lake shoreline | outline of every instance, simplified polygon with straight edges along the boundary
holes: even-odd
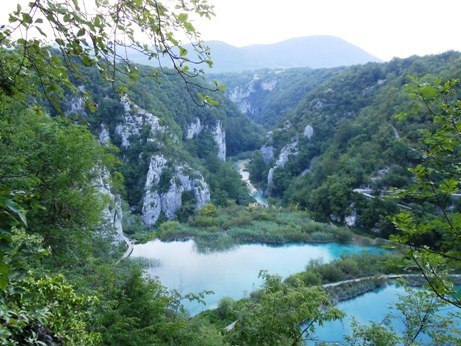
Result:
[[[312,220],[307,212],[296,210],[277,208],[267,208],[261,207],[232,205],[227,207],[217,209],[213,215],[204,215],[201,211],[197,211],[185,224],[173,220],[162,223],[155,232],[155,238],[165,241],[169,241],[185,239],[194,239],[198,246],[209,249],[219,249],[231,247],[238,245],[259,243],[273,245],[318,243],[316,244],[333,243],[371,245],[381,245],[381,241],[369,239],[353,233],[348,227],[340,227],[330,224],[322,223]]]

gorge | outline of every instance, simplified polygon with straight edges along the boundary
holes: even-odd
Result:
[[[299,45],[307,40],[297,39],[274,47],[248,47],[239,51],[226,46],[227,52],[254,60],[257,51],[274,64],[257,69],[204,72],[187,58],[192,56],[212,65],[203,43],[183,49],[172,31],[164,33],[152,18],[168,19],[157,23],[183,29],[194,37],[186,3],[205,16],[211,15],[205,1],[179,1],[176,9],[153,7],[158,1],[137,1],[95,2],[114,15],[90,14],[79,8],[79,0],[30,1],[30,12],[18,6],[9,20],[17,25],[0,29],[0,344],[93,345],[299,345],[311,338],[327,341],[352,338],[359,345],[371,337],[390,345],[426,342],[417,336],[427,334],[435,344],[459,344],[456,312],[437,317],[432,307],[461,306],[453,279],[459,275],[460,189],[461,53],[453,52],[380,62],[364,53],[361,59],[338,64],[324,58],[325,65],[299,66],[308,54]],[[144,28],[161,41],[152,51],[148,45],[130,44],[154,60],[164,56],[177,63],[172,69],[132,64],[104,33],[123,32],[134,39],[126,29],[141,19]],[[430,289],[420,288],[392,303],[397,310],[406,312],[400,334],[370,311],[384,314],[385,300],[408,287],[385,286],[387,279],[424,278]],[[12,32],[34,30],[51,20],[58,36],[53,46],[27,35],[17,42]],[[349,322],[338,306],[356,316],[359,322],[333,336],[340,320]],[[131,25],[106,27],[118,18]],[[283,47],[299,53],[290,57]],[[414,327],[423,312],[423,322]],[[357,300],[337,303],[355,296]]]

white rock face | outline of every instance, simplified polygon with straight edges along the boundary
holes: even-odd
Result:
[[[255,114],[256,110],[251,104],[249,101],[244,99],[244,100],[239,101],[238,103],[236,102],[237,105],[240,111],[245,114]]]
[[[65,114],[67,115],[76,114],[85,114],[85,107],[84,100],[82,96],[78,96],[71,98],[70,102],[67,105],[67,110]],[[77,87],[81,93],[85,92],[85,85],[81,85]]]
[[[84,102],[82,97],[78,97],[71,100],[70,106],[70,110],[68,110],[67,114],[80,114],[84,113]]]
[[[110,175],[108,171],[104,168],[102,169],[97,169],[97,175],[95,181],[95,186],[100,193],[106,197],[108,202],[105,207],[103,211],[103,216],[104,224],[110,226],[115,232],[115,240],[118,242],[122,242],[124,238],[122,224],[122,215],[121,200],[120,195],[112,193],[110,183]]]
[[[260,85],[262,89],[267,91],[271,91],[275,88],[277,84],[277,80],[274,79],[274,80],[265,81],[260,83]]]
[[[272,91],[276,87],[278,83],[276,79],[262,80],[260,78],[256,73],[253,77],[245,86],[232,88],[228,95],[231,101],[235,103],[238,107],[241,112],[247,114],[254,114],[256,111],[255,107],[253,106],[250,98],[257,90],[259,88],[266,91]]]
[[[255,77],[253,80],[248,83],[245,87],[237,87],[231,90],[228,95],[230,100],[236,104],[242,113],[253,114],[255,110],[247,100],[255,91]]]
[[[186,139],[191,139],[196,136],[200,134],[202,130],[202,126],[199,118],[197,117],[194,123],[188,125]]]
[[[348,216],[346,216],[344,220],[346,224],[350,227],[354,227],[356,225],[357,219],[357,212],[355,210]]]
[[[122,137],[122,147],[126,148],[130,147],[131,144],[129,140],[131,136],[140,134],[142,129],[145,124],[150,124],[151,127],[149,136],[153,139],[158,132],[164,132],[167,128],[164,126],[160,126],[159,119],[158,117],[142,109],[130,101],[127,96],[123,96],[121,99],[122,104],[124,105],[125,115],[123,123],[117,124],[115,131],[118,134]]]
[[[225,161],[226,159],[226,149],[225,132],[222,126],[222,125],[221,121],[218,121],[215,128],[212,130],[212,134],[215,142],[216,142],[218,148],[218,152],[217,155],[220,160]]]
[[[284,166],[288,161],[290,156],[298,154],[298,142],[295,138],[295,140],[283,147],[276,161],[274,166],[269,170],[268,175],[267,182],[268,180],[267,188],[265,192],[266,195],[270,195],[272,191],[273,183],[273,177],[275,170],[279,169],[284,167]]]
[[[196,118],[195,122],[188,125],[187,130],[186,139],[191,139],[195,136],[199,135],[203,131],[207,131],[211,133],[216,144],[218,149],[217,155],[220,160],[225,161],[226,159],[226,134],[221,121],[218,121],[214,127],[208,126],[207,125],[203,126],[201,123],[199,118]]]
[[[102,144],[110,143],[110,136],[108,127],[103,123],[101,125],[101,129],[99,135],[99,142]]]
[[[161,199],[159,194],[154,188],[160,181],[161,174],[166,165],[167,161],[162,155],[158,155],[151,158],[145,186],[145,192],[142,210],[144,220],[147,225],[151,225],[155,224],[159,217],[161,212]]]
[[[265,192],[266,195],[270,195],[272,191],[273,183],[273,175],[276,168],[277,167],[273,167],[269,170],[267,179],[268,183],[268,184],[267,188]]]
[[[195,198],[197,207],[201,208],[210,201],[210,194],[208,186],[203,177],[200,173],[194,171],[192,175],[187,174],[186,171],[191,171],[191,168],[185,165],[180,165],[176,166],[175,170],[169,182],[169,190],[160,194],[156,188],[160,180],[162,173],[166,166],[167,161],[162,155],[158,155],[151,158],[150,164],[145,186],[145,193],[142,211],[146,225],[154,225],[157,221],[162,211],[168,219],[174,218],[177,210],[181,207],[182,201],[182,193],[186,191],[192,191]]]
[[[298,154],[297,148],[298,144],[297,140],[295,140],[284,147],[281,151],[275,165],[277,168],[282,167],[287,163],[290,155],[294,155]]]
[[[261,150],[264,162],[267,165],[273,160],[274,156],[274,147],[272,146],[268,146],[264,145],[260,150]]]
[[[314,132],[314,130],[312,126],[308,124],[305,128],[303,134],[304,137],[309,139],[313,136]]]
[[[358,216],[357,213],[355,206],[352,202],[349,207],[351,211],[350,215],[345,216],[344,219],[344,223],[350,227],[352,227],[356,226]]]

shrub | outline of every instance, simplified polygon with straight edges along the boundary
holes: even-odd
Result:
[[[230,297],[223,297],[219,302],[216,311],[218,315],[221,319],[225,319],[226,318],[233,312],[233,308],[234,300]]]
[[[332,241],[332,236],[329,234],[324,232],[318,231],[316,231],[312,233],[309,238],[311,241],[320,242],[325,242]]]
[[[338,264],[334,262],[332,263],[326,264],[321,267],[319,272],[323,278],[324,283],[325,282],[334,282],[341,281],[345,279],[345,276],[341,270],[337,265]]]
[[[351,242],[353,238],[353,234],[352,233],[349,229],[343,228],[339,228],[336,233],[335,236],[336,240],[341,243],[347,243]]]
[[[204,216],[200,215],[201,216],[196,216],[194,219],[194,226],[198,227],[202,227],[206,228],[216,226],[216,227],[219,226],[219,220],[215,217],[208,216]]]

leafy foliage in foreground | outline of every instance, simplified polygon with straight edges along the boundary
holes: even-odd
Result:
[[[461,308],[461,303],[450,282],[446,280],[446,275],[450,273],[461,264],[459,235],[461,231],[461,214],[458,200],[461,184],[461,112],[460,85],[458,80],[445,80],[431,77],[427,77],[409,87],[413,95],[419,102],[413,108],[406,113],[401,114],[402,118],[422,117],[427,118],[431,125],[421,131],[421,162],[410,171],[415,177],[413,184],[399,194],[402,199],[415,201],[425,209],[415,208],[398,214],[393,220],[400,232],[392,238],[396,243],[405,245],[408,250],[408,256],[413,259],[414,263],[424,276],[431,288],[442,298]]]
[[[461,334],[456,324],[460,322],[460,315],[459,311],[451,311],[443,315],[444,310],[447,310],[447,303],[438,298],[432,291],[419,288],[413,288],[404,284],[405,293],[399,296],[399,299],[395,306],[390,307],[391,312],[387,314],[380,323],[372,322],[366,326],[359,323],[354,319],[351,324],[353,332],[352,335],[346,336],[345,341],[346,345],[381,345],[385,346],[390,345],[414,345],[425,344],[423,336],[429,338],[431,344],[436,345],[453,345],[458,344],[461,340]],[[390,324],[397,321],[401,323],[401,328],[395,328]]]
[[[230,332],[228,337],[234,345],[249,343],[249,344],[262,345],[268,344],[275,345],[298,345],[304,337],[315,330],[315,326],[319,326],[328,321],[340,319],[344,316],[342,312],[332,306],[325,293],[319,289],[293,285],[289,285],[283,282],[280,277],[261,273],[265,281],[262,288],[254,293],[251,299],[246,300],[238,312],[234,312],[237,317],[237,323],[234,329]],[[301,322],[305,322],[307,326],[301,327]]]

